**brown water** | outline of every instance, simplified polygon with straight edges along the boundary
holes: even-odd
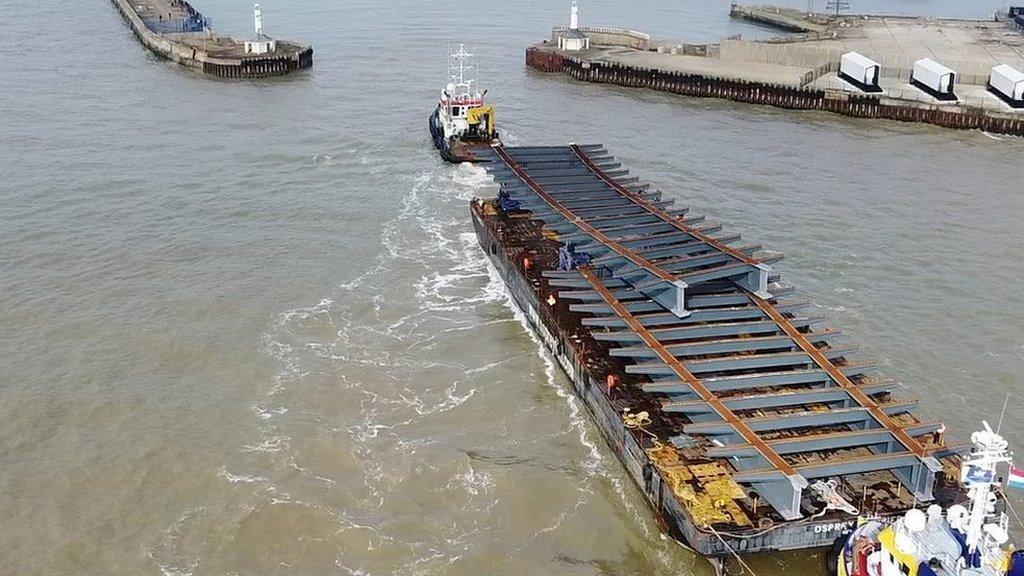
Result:
[[[0,574],[241,574],[708,574],[705,562],[660,537],[650,512],[571,395],[564,377],[541,356],[474,242],[466,202],[494,190],[478,169],[441,164],[425,132],[449,40],[464,41],[481,56],[481,69],[509,143],[603,142],[639,174],[694,209],[788,256],[777,268],[921,401],[923,413],[945,419],[962,438],[983,418],[996,419],[1006,393],[1018,394],[1024,360],[1022,140],[896,123],[877,123],[581,84],[524,70],[521,50],[566,16],[563,2],[457,4],[264,2],[265,27],[273,34],[313,43],[317,61],[311,73],[273,81],[225,82],[199,77],[147,55],[104,1],[79,8],[46,0],[16,5],[0,22],[0,343]],[[584,22],[628,25],[664,36],[702,40],[761,30],[727,20],[727,3],[616,3],[594,0],[581,9]],[[936,1],[855,6],[861,9],[983,16],[996,6]],[[220,0],[199,3],[221,31],[247,35],[249,9]],[[821,559],[804,552],[756,559],[759,574],[818,572]],[[1012,395],[1002,431],[1018,446],[1024,445],[1023,400]]]

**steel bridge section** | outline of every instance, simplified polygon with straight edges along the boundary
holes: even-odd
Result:
[[[685,209],[672,209],[674,202],[633,176],[600,145],[560,147],[494,148],[485,167],[501,186],[501,190],[562,243],[571,243],[591,257],[590,264],[577,270],[543,271],[543,276],[594,339],[607,344],[610,356],[626,361],[624,373],[638,379],[641,390],[658,398],[660,416],[670,420],[678,434],[664,439],[681,448],[705,443],[707,456],[728,462],[736,470],[734,478],[754,491],[787,521],[799,518],[808,480],[889,471],[921,501],[931,500],[935,474],[942,468],[936,457],[950,448],[923,440],[945,430],[939,422],[920,422],[908,415],[917,401],[893,399],[896,382],[871,376],[878,364],[855,358],[856,346],[839,341],[840,331],[827,326],[824,316],[801,314],[808,302],[779,300],[779,296],[790,291],[767,264],[781,256],[754,257],[760,245],[737,245],[740,235],[719,233],[721,226]]]
[[[664,205],[638,190],[639,179],[628,175],[600,145],[574,146],[567,148],[520,149],[498,147],[490,150],[491,161],[485,166],[509,197],[527,209],[549,229],[557,233],[563,242],[580,244],[591,257],[599,259],[606,276],[621,279],[678,317],[687,317],[690,313],[686,306],[687,287],[718,279],[730,279],[763,297],[769,297],[768,284],[770,269],[767,265],[711,236],[710,232],[721,228],[716,224],[694,225],[704,219],[687,215],[687,211],[668,211]],[[672,232],[687,246],[679,250],[665,249],[654,254],[642,255],[623,243]],[[589,201],[602,203],[628,201],[629,213],[579,213],[580,206],[567,204],[581,195]]]

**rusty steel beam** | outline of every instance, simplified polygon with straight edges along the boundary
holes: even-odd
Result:
[[[778,454],[713,392],[706,387],[701,380],[692,373],[653,336],[650,331],[635,318],[590,269],[584,267],[579,269],[580,274],[590,283],[593,290],[598,293],[620,318],[625,321],[629,329],[636,333],[648,347],[654,350],[660,360],[669,366],[680,379],[684,381],[725,421],[776,470],[781,473],[792,486],[795,506],[777,506],[779,513],[792,519],[800,517],[799,505],[801,492],[808,484],[807,480],[788,462]]]

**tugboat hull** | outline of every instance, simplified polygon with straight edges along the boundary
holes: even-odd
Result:
[[[429,118],[428,127],[434,145],[444,160],[453,163],[462,163],[467,162],[471,163],[488,161],[477,153],[481,150],[489,148],[497,142],[497,138],[490,140],[461,140],[456,138],[446,139],[442,128],[439,109],[435,109]]]

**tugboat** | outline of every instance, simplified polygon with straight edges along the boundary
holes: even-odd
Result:
[[[484,161],[477,152],[483,149],[501,144],[496,128],[495,111],[494,106],[484,104],[485,89],[482,93],[472,79],[467,78],[466,73],[473,69],[466,63],[471,56],[461,43],[458,50],[449,55],[448,68],[450,81],[442,92],[437,106],[429,119],[429,128],[435,146],[445,160],[455,163]]]
[[[857,527],[848,537],[838,540],[830,560],[830,572],[842,576],[1024,576],[1024,550],[1017,551],[1009,544],[1008,521],[1005,512],[997,512],[997,490],[1002,481],[996,468],[1004,463],[1009,465],[1008,486],[1020,487],[1024,472],[1013,468],[1007,442],[983,421],[984,430],[975,432],[971,436],[972,450],[962,463],[960,480],[966,489],[967,501],[962,504],[953,504],[944,510],[938,505],[930,505],[926,511],[911,509],[899,519],[860,519]]]

